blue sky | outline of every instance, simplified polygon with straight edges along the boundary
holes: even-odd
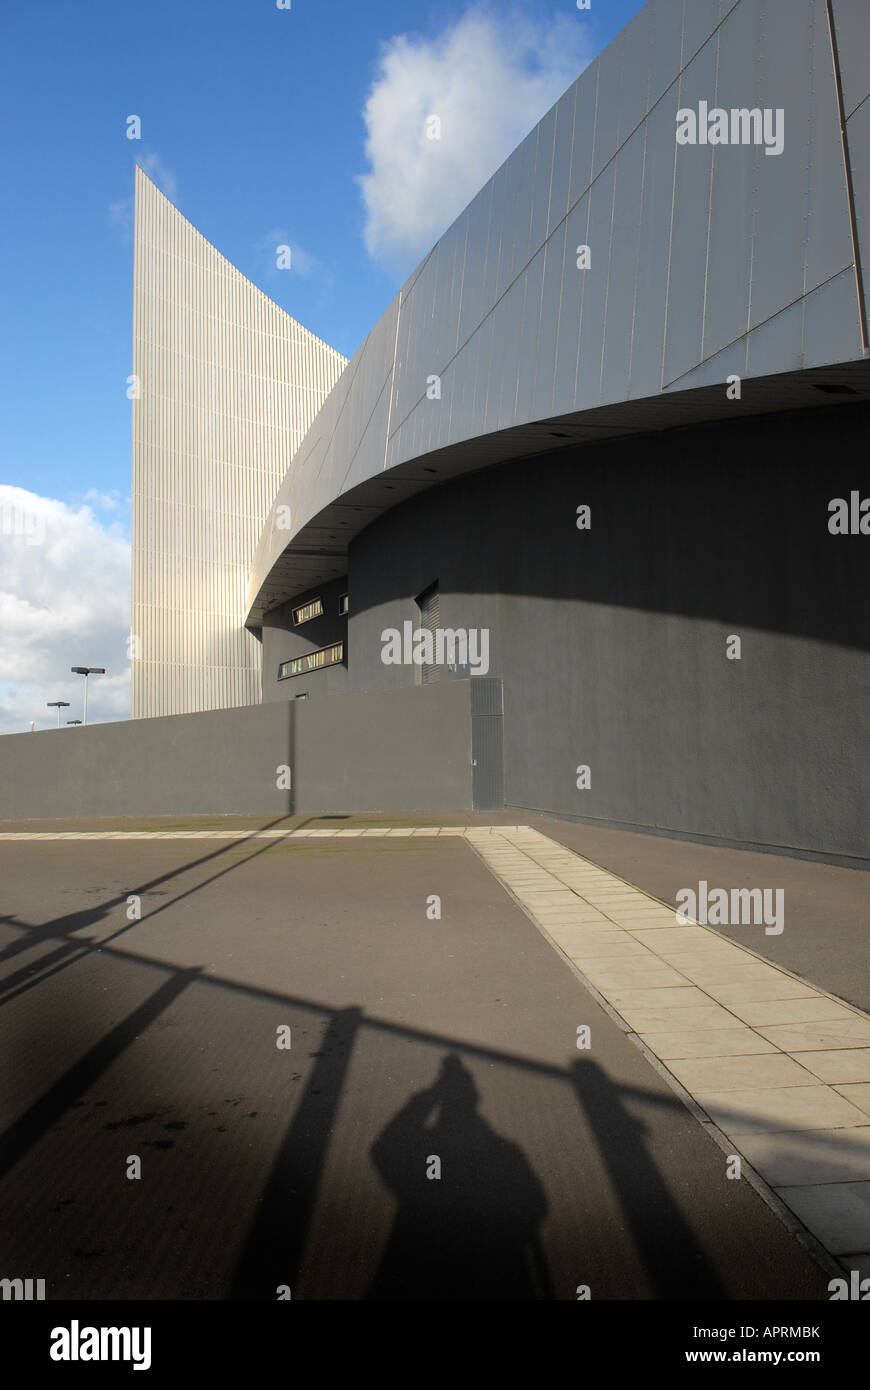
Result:
[[[189,220],[233,263],[299,321],[346,355],[351,356],[413,266],[440,232],[453,194],[461,207],[580,70],[641,8],[640,0],[591,0],[590,11],[578,11],[575,0],[539,0],[477,5],[451,0],[295,0],[288,12],[270,0],[44,0],[4,8],[0,24],[0,122],[7,133],[0,154],[5,211],[0,230],[0,391],[0,482],[90,512],[96,528],[115,538],[129,535],[130,405],[124,392],[131,367],[132,233],[130,222],[134,162],[141,162]],[[449,185],[415,186],[412,210],[402,196],[403,178],[418,179],[419,170],[403,168],[403,141],[415,83],[453,103],[464,128]],[[0,700],[28,672],[16,670],[0,640]],[[293,247],[293,271],[276,270],[274,250],[278,237]],[[126,139],[127,116],[141,117],[142,139]],[[16,581],[8,562],[0,577],[0,599]],[[359,179],[369,175],[370,206]]]

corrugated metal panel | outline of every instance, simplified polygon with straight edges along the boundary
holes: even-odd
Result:
[[[576,94],[568,200],[569,210],[589,187],[592,174],[592,163],[597,115],[599,68],[597,59],[581,76],[575,86]]]
[[[525,296],[523,302],[522,322],[519,334],[519,360],[516,414],[517,420],[527,421],[533,418],[532,410],[541,308],[544,262],[545,252],[542,248],[531,263],[524,277]],[[466,435],[470,432],[471,423],[465,416],[464,421]]]
[[[578,410],[598,406],[601,398],[601,379],[611,238],[612,234],[615,175],[616,164],[614,160],[594,182],[589,192],[589,219],[587,241],[591,251],[591,267],[583,272],[576,269],[576,257],[566,253],[566,269],[570,269],[583,280],[582,305],[579,329],[580,341],[575,404]],[[563,338],[560,324],[560,350],[563,342],[570,358],[571,338]]]
[[[247,567],[278,488],[305,433],[345,365],[345,359],[294,321],[225,261],[137,167],[135,193],[134,318],[133,372],[140,382],[141,397],[133,401],[132,631],[141,641],[141,657],[133,662],[132,717],[149,717],[256,703],[260,697],[260,647],[244,626]]]
[[[574,409],[578,355],[580,343],[583,297],[590,275],[595,274],[596,264],[594,253],[591,271],[578,268],[578,248],[586,245],[589,235],[589,212],[590,194],[586,194],[574,206],[566,218],[564,230],[564,263],[561,267],[561,290],[555,319],[551,327],[547,317],[550,307],[550,300],[545,304],[541,325],[541,336],[547,351],[546,365],[551,372],[553,386],[547,408],[539,411],[537,416],[570,411]],[[555,236],[550,245],[559,245]]]
[[[753,152],[728,146],[713,148],[711,201],[705,284],[702,360],[713,356],[746,332],[748,320],[755,182],[760,168]],[[755,51],[760,41],[760,23],[755,5],[739,5],[720,28],[717,75],[714,103],[717,107],[752,106],[753,84],[743,85],[746,55]],[[680,150],[680,160],[689,151]]]
[[[854,273],[850,268],[807,297],[804,304],[804,356],[802,366],[808,368],[832,361],[847,361],[861,356],[861,336]]]
[[[620,98],[622,79],[622,63],[625,38],[623,30],[605,49],[597,60],[599,71],[598,86],[599,96],[595,116],[595,130],[592,178],[596,178],[615,153],[619,143]]]
[[[560,309],[563,291],[563,260],[565,253],[566,222],[559,226],[546,244],[541,295],[541,313],[537,357],[534,368],[535,380],[532,410],[533,418],[546,418],[552,410],[557,341]]]
[[[739,0],[684,0],[683,19],[682,60],[684,66],[690,62],[695,54],[710,38],[717,26]]]
[[[643,186],[645,132],[641,129],[622,147],[615,161],[615,183],[613,225],[609,251],[608,283],[604,325],[604,346],[601,379],[602,399],[612,399],[618,390],[625,390],[625,383],[629,380],[639,248],[641,230],[637,213],[639,193]]]
[[[825,0],[813,0],[813,38],[810,99],[808,224],[805,252],[805,291],[811,291],[852,262],[853,255],[848,197],[843,156],[838,103]],[[870,52],[869,41],[864,54]]]
[[[712,160],[715,147],[698,143],[678,147],[671,235],[664,371],[664,384],[682,375],[700,361],[702,348]],[[710,102],[715,91],[717,45],[714,41],[707,44],[682,75],[679,93],[674,89],[662,104],[671,106],[672,119],[680,107],[697,110],[701,101]],[[756,151],[750,148],[729,149],[729,154],[739,159],[752,159]],[[670,139],[675,141],[675,125],[672,120]]]
[[[665,99],[651,114],[646,123],[643,189],[640,198],[640,224],[643,230],[639,243],[630,380],[625,394],[635,398],[654,394],[661,389],[673,193],[677,147],[674,136],[675,120],[675,102]]]
[[[568,187],[570,175],[574,132],[574,116],[578,83],[575,83],[553,109],[556,121],[548,215],[546,234],[550,234],[566,214],[568,207]]]
[[[755,58],[755,89],[747,91],[748,101],[726,100],[728,106],[752,105],[784,111],[785,129],[783,152],[770,157],[761,146],[754,151],[758,164],[749,327],[754,328],[803,294],[807,224],[810,114],[808,73],[813,62],[806,2],[802,6],[804,23],[795,24],[793,0],[743,0],[758,8],[761,22],[758,48]],[[739,73],[731,78],[730,93],[736,95],[741,89]],[[726,151],[741,156],[741,149]]]
[[[528,237],[517,270],[521,269],[539,250],[549,230],[549,209],[552,180],[557,107],[553,107],[537,128],[537,139],[530,211],[531,217]],[[567,167],[564,174],[567,178]]]
[[[653,7],[647,4],[624,30],[624,43],[622,59],[622,82],[620,96],[619,135],[621,145],[628,139],[647,113],[649,100],[651,40],[653,20]]]
[[[506,292],[529,260],[534,187],[538,138],[539,132],[537,126],[528,135],[508,162],[507,200],[503,236],[504,253],[500,267],[498,295]],[[544,197],[548,198],[549,177]]]

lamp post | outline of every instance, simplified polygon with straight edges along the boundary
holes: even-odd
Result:
[[[35,730],[35,721],[29,721],[30,727],[30,731],[32,734]]]
[[[55,701],[53,702],[47,702],[47,707],[55,707],[57,710],[57,727],[60,728],[60,709],[69,707],[70,702],[62,701]]]
[[[71,667],[71,672],[77,674],[81,674],[85,676],[84,699],[83,724],[87,725],[88,682],[88,676],[91,674],[106,674],[106,668],[90,668],[81,666]]]

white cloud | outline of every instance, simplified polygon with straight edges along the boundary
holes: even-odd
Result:
[[[284,229],[274,228],[263,237],[257,248],[258,259],[264,259],[267,270],[278,274],[289,273],[298,277],[323,279],[329,277],[325,267],[318,259],[308,252]],[[278,266],[279,248],[290,247],[290,266],[282,268]]]
[[[132,236],[133,216],[133,198],[129,198],[110,204],[108,210],[110,225],[120,231],[124,240],[128,240]]]
[[[364,236],[370,254],[400,270],[408,270],[427,251],[527,133],[580,74],[593,54],[584,21],[562,14],[547,22],[532,22],[513,10],[494,13],[476,6],[434,40],[400,34],[389,41],[382,50],[379,70],[363,111],[367,134],[365,150],[371,170],[360,178],[366,217]],[[441,139],[427,139],[427,119],[434,114],[441,122]]]
[[[150,153],[139,160],[141,167],[151,180],[156,183],[166,196],[171,200],[175,200],[177,181],[174,174],[167,167],[156,153]]]
[[[114,489],[109,493],[102,492],[97,489],[91,488],[85,493],[84,500],[86,504],[103,510],[114,511],[119,509],[121,505],[121,496],[119,490]]]
[[[158,186],[170,200],[175,201],[177,185],[176,177],[155,152],[139,157],[138,161],[144,171]],[[128,243],[132,240],[134,215],[134,200],[132,196],[107,205],[108,224],[120,234],[122,241]]]
[[[70,674],[71,665],[106,666],[108,676],[90,678],[88,723],[127,718],[130,712],[130,672],[126,649],[130,618],[130,546],[119,523],[103,525],[88,505],[73,506],[14,487],[0,484],[0,733],[26,732],[32,719],[39,729],[54,727],[57,712],[46,707],[47,700],[69,700],[71,708],[61,711],[61,720],[81,717],[83,678]]]

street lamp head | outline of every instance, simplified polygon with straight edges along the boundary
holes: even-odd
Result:
[[[67,721],[67,725],[80,725],[82,721],[77,719],[74,719]]]
[[[52,702],[47,702],[47,707],[62,708],[70,706],[70,702],[62,701],[54,701]]]
[[[83,720],[84,724],[87,725],[88,694],[88,678],[90,674],[106,674],[106,668],[101,668],[78,666],[71,667],[71,672],[77,674],[81,674],[85,677],[84,686],[84,697]]]

